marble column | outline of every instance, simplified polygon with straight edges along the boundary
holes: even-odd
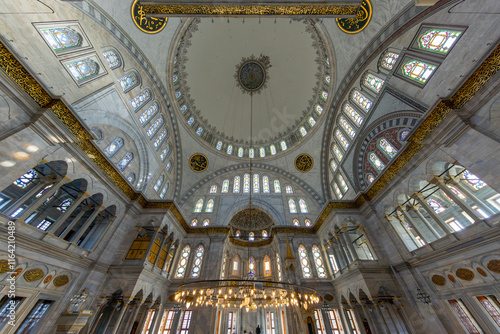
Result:
[[[343,263],[343,267],[347,267],[349,263],[349,262],[343,248],[342,247],[341,243],[340,238],[336,236],[335,239],[336,239],[336,243],[333,243],[333,245],[335,248],[335,249],[340,256],[340,259],[341,257]],[[341,269],[340,267],[339,270]]]
[[[110,333],[111,334],[116,334],[122,322],[123,317],[127,310],[129,305],[129,303],[123,303],[122,306],[121,310],[119,312],[118,316],[112,329]]]
[[[480,199],[479,199],[468,185],[467,185],[463,183],[467,181],[463,181],[459,178],[452,178],[450,184],[454,185],[457,189],[470,199],[476,204],[478,208],[482,210],[486,215],[491,216],[495,214],[495,212],[487,205]]]
[[[57,191],[59,190],[59,189],[63,184],[59,182],[58,182],[54,184],[48,189],[38,198],[37,198],[23,211],[21,216],[16,220],[20,221],[24,221],[36,210],[52,195]]]
[[[58,218],[54,224],[50,225],[48,229],[47,229],[49,233],[54,234],[71,215],[78,207],[81,203],[84,200],[89,197],[87,194],[83,193],[79,193],[79,197],[76,198],[71,206],[67,208],[66,212],[62,213],[60,217]]]
[[[97,236],[95,235],[98,229],[101,225],[102,223],[99,224],[95,224],[82,243],[82,247],[84,247],[88,246],[91,242],[95,240],[96,241],[92,243],[92,247],[99,242],[99,241],[102,237],[104,233],[101,229],[101,233]],[[108,221],[107,224],[110,225],[113,223],[116,218],[116,216],[110,216],[112,217],[108,217]]]
[[[427,202],[424,198],[422,193],[415,193],[415,194],[411,196],[418,201],[420,205],[429,215],[439,226],[443,231],[446,235],[447,234],[454,232],[449,225],[444,222],[444,221],[436,212]]]
[[[130,332],[135,321],[142,304],[140,301],[138,304],[136,304],[131,313],[131,315],[130,317],[124,326],[120,326],[122,330],[120,333],[130,333]],[[130,307],[134,307],[133,305]]]
[[[430,181],[436,185],[450,198],[468,215],[476,222],[482,220],[483,218],[478,212],[474,210],[462,199],[453,191],[445,184],[444,178],[440,177],[436,177]]]
[[[86,209],[82,207],[82,210],[77,214],[75,218],[71,220],[70,224],[65,228],[59,236],[60,238],[64,239],[67,235],[73,228],[82,218],[83,216],[89,209]]]
[[[160,229],[159,225],[154,228],[154,232],[151,238],[151,240],[145,253],[145,259],[146,261],[149,256],[149,254],[151,250],[154,245],[156,239],[157,239]],[[159,251],[156,257],[157,259],[159,256]]]
[[[417,216],[424,224],[433,235],[437,239],[439,239],[447,234],[444,231],[440,234],[439,232],[427,219],[419,210],[419,206],[413,205],[412,204],[411,208],[416,214]]]
[[[145,325],[148,318],[149,312],[152,305],[152,303],[151,302],[147,302],[143,304],[144,311],[142,315],[143,316],[140,316],[137,329],[137,332],[142,333],[142,331]]]
[[[83,235],[87,230],[92,223],[96,218],[100,212],[101,213],[105,208],[101,207],[94,208],[94,212],[90,215],[74,237],[72,239],[72,243],[76,244]]]
[[[407,221],[409,225],[410,225],[417,235],[418,236],[427,244],[433,241],[429,239],[430,238],[424,236],[421,229],[416,225],[418,225],[404,208],[398,207],[396,212],[397,212],[396,218],[403,224],[406,224]]]
[[[386,215],[385,217],[389,224],[392,228],[394,232],[398,235],[406,246],[406,242],[404,242],[403,235],[400,235],[400,234],[397,227],[395,227],[399,225],[401,229],[407,236],[409,240],[410,240],[414,247],[413,249],[421,247],[421,245],[416,241],[414,236],[408,229],[402,221],[398,218],[397,219],[398,213],[396,212],[393,214],[397,217],[395,217],[391,215]],[[408,248],[411,245],[407,245]],[[425,240],[422,238],[421,236],[422,240]]]
[[[165,312],[165,308],[162,304],[158,304],[157,309],[157,313],[154,320],[153,319],[153,323],[150,328],[151,328],[150,332],[151,334],[155,334],[158,333],[163,317],[163,313]]]
[[[340,236],[343,237],[345,245],[347,246],[347,248],[351,255],[352,261],[353,262],[357,261],[359,258],[359,257],[356,250],[353,245],[352,241],[347,231],[347,227],[345,227],[345,232]]]
[[[5,215],[9,216],[13,213],[28,200],[28,199],[37,194],[50,183],[45,181],[40,181],[30,189],[17,200],[12,204],[10,206],[4,213]]]

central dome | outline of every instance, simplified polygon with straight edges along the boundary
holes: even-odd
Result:
[[[281,140],[286,142],[285,149],[306,135],[299,128],[304,127],[307,134],[320,119],[322,110],[326,110],[333,75],[328,54],[315,22],[309,19],[297,20],[264,18],[226,19],[208,19],[193,19],[185,23],[179,35],[172,66],[172,88],[180,111],[193,131],[217,150],[238,156],[241,146],[248,157],[251,140],[254,144],[255,157],[262,156],[257,150],[264,146],[268,156],[282,150]],[[275,147],[274,152],[269,148],[273,143]],[[231,153],[227,148],[232,144]]]

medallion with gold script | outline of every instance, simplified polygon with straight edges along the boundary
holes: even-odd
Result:
[[[134,0],[131,9],[131,13],[134,24],[142,31],[146,33],[153,34],[160,32],[165,26],[167,22],[167,18],[146,17],[145,13],[142,6],[137,2],[140,0]]]
[[[311,156],[307,154],[301,154],[296,157],[295,162],[295,168],[301,172],[307,172],[311,170],[313,166],[313,160]]]
[[[196,172],[202,172],[206,170],[208,166],[208,160],[203,154],[197,153],[193,155],[192,155],[190,159],[189,160],[189,165],[192,170]]]
[[[372,13],[372,8],[371,4],[368,0],[364,0],[358,10],[357,14],[355,18],[337,18],[336,21],[339,28],[343,31],[350,34],[358,33],[365,29],[371,19]]]

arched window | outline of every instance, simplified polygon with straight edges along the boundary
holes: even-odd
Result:
[[[239,193],[240,191],[240,176],[235,176],[234,179],[233,189],[233,193]]]
[[[313,117],[309,117],[308,122],[309,120],[309,125],[310,123],[311,127],[315,125],[316,123],[315,119]]]
[[[286,192],[287,194],[291,194],[295,193],[293,191],[293,187],[290,185],[286,185]]]
[[[165,167],[168,173],[170,173],[172,169],[173,164],[172,161],[173,160],[169,160],[166,165]]]
[[[99,70],[99,65],[93,60],[87,58],[65,64],[66,67],[77,82],[80,82],[94,75],[98,74]]]
[[[133,72],[126,74],[118,79],[118,81],[121,87],[123,92],[125,93],[129,91],[135,87],[139,84],[139,80],[137,74]]]
[[[183,278],[185,274],[186,268],[188,261],[190,253],[190,247],[191,246],[187,245],[182,249],[181,256],[179,260],[178,266],[176,271],[175,278]]]
[[[352,100],[360,107],[366,112],[368,112],[370,109],[372,105],[372,102],[365,96],[357,90],[354,90],[353,94],[352,95]]]
[[[124,141],[123,138],[119,137],[116,137],[111,144],[110,144],[106,147],[104,151],[110,158],[114,156],[123,146],[124,145]]]
[[[280,181],[276,179],[275,181],[274,179],[274,192],[277,193],[281,193],[281,190]]]
[[[128,177],[127,176],[127,180],[131,183],[133,183],[135,181],[136,177],[135,173],[130,173]]]
[[[18,179],[12,183],[14,184],[20,188],[23,189],[25,188],[34,182],[34,181],[38,176],[38,172],[33,169],[31,170],[30,170]]]
[[[263,261],[264,277],[270,277],[272,273],[271,272],[271,261],[268,255],[266,255]]]
[[[367,174],[367,178],[369,182],[369,183],[373,183],[374,179],[375,179],[373,175],[374,174],[369,173]]]
[[[143,90],[140,94],[136,96],[131,100],[130,101],[131,106],[133,107],[134,111],[136,111],[143,107],[152,97],[152,92],[148,89]]]
[[[169,155],[171,151],[171,145],[172,144],[168,143],[166,148],[164,149],[163,150],[160,156],[161,160],[164,161],[165,161],[165,160]]]
[[[163,116],[160,115],[153,123],[149,128],[147,131],[147,135],[149,138],[150,139],[155,135],[163,124],[164,123],[164,119]]]
[[[357,126],[359,126],[361,125],[363,121],[363,117],[352,107],[348,104],[346,103],[344,107],[344,112],[355,122]]]
[[[163,175],[159,177],[154,187],[154,189],[157,193],[158,192],[160,188],[164,181],[164,175]]]
[[[269,178],[268,176],[263,176],[263,192],[266,193],[270,193]]]
[[[260,155],[261,158],[265,157],[266,153],[265,155],[265,149],[264,147],[260,147],[259,151]]]
[[[371,74],[372,73],[367,73],[364,78],[363,80],[363,84],[370,89],[376,93],[379,93],[384,83],[384,80],[375,75]]]
[[[347,184],[345,180],[341,174],[340,173],[337,177],[338,180],[343,191],[343,193],[346,193],[348,190],[349,189]]]
[[[347,150],[349,146],[349,143],[343,134],[337,129],[335,134],[338,140],[341,144],[345,151],[346,150]]]
[[[112,70],[117,68],[121,66],[121,60],[117,53],[112,50],[109,50],[102,53],[108,65]]]
[[[81,44],[82,38],[80,34],[74,30],[68,27],[69,28],[52,28],[40,29],[42,35],[54,51],[59,51],[82,45]]]
[[[341,126],[349,136],[350,138],[354,138],[354,137],[356,134],[356,132],[346,119],[342,116],[341,116],[339,120],[339,122]]]
[[[222,146],[223,142],[222,144],[222,141],[218,141],[216,147],[217,150],[221,150]]]
[[[270,151],[272,155],[275,155],[276,153],[276,149],[275,145],[270,145]]]
[[[333,186],[338,199],[342,199],[343,195],[338,185],[334,181]]]
[[[249,235],[248,240],[250,241],[254,241],[255,237],[253,232],[250,232]]]
[[[244,152],[244,148],[243,147],[239,147],[238,150],[238,157],[243,157]]]
[[[245,193],[249,193],[250,191],[250,175],[248,174],[244,174],[244,178],[243,191]]]
[[[381,138],[378,143],[379,146],[382,150],[388,157],[392,159],[396,154],[397,152],[396,148],[386,139],[385,138]]]
[[[396,63],[399,56],[398,54],[392,52],[388,52],[383,55],[380,63],[381,67],[386,69],[390,71]]]
[[[403,75],[410,78],[415,81],[421,83],[425,83],[429,78],[432,74],[436,68],[436,66],[417,60],[412,60],[407,62],[401,67]]]
[[[380,159],[377,155],[376,153],[372,152],[369,155],[369,159],[370,161],[377,170],[380,171],[384,169],[385,167],[385,165]]]
[[[126,153],[118,163],[117,165],[120,170],[123,172],[133,159],[134,158],[134,154],[130,151]]]
[[[51,184],[52,185],[48,185],[43,189],[34,197],[39,198],[45,193],[45,192],[51,188],[52,188],[53,185]],[[51,196],[46,199],[45,203],[49,202],[58,192],[58,190],[56,190]]]
[[[231,276],[239,276],[240,268],[240,259],[238,255],[235,255],[233,258],[232,262],[231,271]]]
[[[466,182],[468,184],[476,190],[479,190],[488,185],[480,179],[478,177],[467,170],[465,170],[462,174],[462,175]]]
[[[315,106],[316,113],[317,112],[320,116],[322,113],[323,109],[319,104]]]
[[[191,273],[191,277],[194,278],[198,278],[200,274],[204,253],[204,246],[200,244],[196,249]]]
[[[73,199],[64,199],[66,200],[62,201],[60,205],[56,207],[56,209],[62,212],[66,212],[67,210],[73,203],[74,202]]]
[[[210,222],[209,219],[205,219],[203,223],[203,226],[209,226]]]
[[[281,141],[280,144],[282,151],[285,151],[287,149],[287,145],[285,141]]]
[[[228,145],[227,148],[227,154],[231,155],[232,153],[233,146],[232,145]]]
[[[196,202],[194,210],[195,213],[201,213],[203,206],[203,202],[204,202],[202,198],[201,198]]]
[[[289,209],[290,213],[297,213],[297,210],[295,202],[293,199],[289,199]]]
[[[217,193],[217,185],[212,185],[209,192],[212,193]]]
[[[263,239],[267,239],[268,235],[267,231],[265,229],[264,231],[263,229],[262,234]]]
[[[196,129],[196,133],[198,136],[202,136],[201,135],[203,131],[203,128],[202,127],[198,127],[197,131]]]
[[[176,91],[178,92],[175,92],[175,96],[178,100],[181,96],[183,94],[179,91]]]
[[[311,221],[309,219],[305,219],[305,225],[306,227],[310,227],[311,225]]]
[[[293,221],[293,225],[297,227],[301,226],[300,225],[299,220],[298,219],[294,219]]]
[[[169,183],[167,183],[163,188],[159,196],[162,199],[164,199],[169,188]]]
[[[139,117],[139,122],[140,120],[141,125],[146,125],[151,119],[159,110],[159,107],[157,102],[154,102],[151,106],[144,111]]]
[[[188,125],[192,126],[194,122],[194,117],[190,117],[187,122],[188,124]]]
[[[222,193],[228,193],[229,185],[229,180],[227,179],[225,179],[222,184],[221,194]]]
[[[92,132],[97,138],[96,142],[98,143],[103,140],[103,135],[102,131],[98,128],[97,127],[93,127],[91,130]]]
[[[254,174],[253,177],[253,192],[255,193],[259,193],[260,191],[260,185],[259,174]]]
[[[418,41],[419,43],[419,48],[445,54],[451,49],[462,33],[458,31],[452,31],[437,29],[432,29],[421,35]]]
[[[300,243],[298,250],[299,255],[299,259],[302,269],[304,279],[305,278],[310,278],[312,277],[310,265],[308,258],[307,251],[304,245]]]
[[[314,262],[315,263],[319,279],[320,278],[325,278],[327,277],[320,250],[317,245],[313,245],[312,247],[312,251]]]
[[[305,127],[301,126],[303,127],[299,127],[301,128],[299,129],[302,136],[303,137],[307,135],[307,131],[306,131]]]
[[[454,187],[450,186],[447,186],[461,199],[466,199],[466,196],[465,196],[458,190]]]
[[[212,213],[214,209],[214,199],[212,198],[213,199],[209,199],[206,205],[206,207],[205,212],[210,213]]]
[[[300,200],[299,198],[299,206],[302,214],[303,213],[308,213],[308,208],[305,200],[301,198]]]
[[[407,130],[405,130],[401,132],[400,135],[400,140],[403,141],[404,141],[409,134],[409,131]]]
[[[438,214],[446,210],[442,207],[441,204],[434,200],[429,198],[427,201],[428,205]]]
[[[254,150],[255,149],[251,148],[249,150],[249,156],[250,158],[254,158]]]
[[[328,97],[328,93],[326,91],[322,91],[321,96],[322,99],[326,101]]]
[[[334,159],[331,159],[330,162],[330,166],[332,170],[332,172],[335,172],[337,170],[338,166]]]
[[[196,220],[198,219],[193,219],[191,223],[191,226],[194,227],[196,226],[198,221]]]
[[[164,130],[161,130],[154,142],[153,144],[156,150],[158,150],[161,146],[166,138],[168,134],[168,132],[166,128],[162,129]]]
[[[339,162],[342,160],[343,156],[342,152],[340,150],[336,144],[333,147],[333,152]]]
[[[236,237],[238,237],[239,238],[241,233],[239,232],[241,231],[236,231],[235,236]]]
[[[278,281],[281,281],[282,279],[281,264],[281,260],[279,254],[280,253],[276,253],[277,272],[278,276]]]
[[[252,256],[251,255],[248,261],[248,275],[251,276],[255,276],[255,258]]]

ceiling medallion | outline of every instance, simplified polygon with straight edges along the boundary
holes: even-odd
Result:
[[[163,17],[162,18],[150,17],[146,17],[146,13],[143,9],[143,6],[138,3],[138,0],[134,0],[131,7],[131,13],[133,21],[137,28],[146,33],[153,34],[160,32],[165,27],[167,22],[167,18]]]
[[[311,170],[313,166],[313,160],[311,156],[307,154],[301,154],[296,157],[295,162],[295,168],[301,172],[307,172]]]
[[[372,8],[371,4],[368,0],[364,0],[358,10],[356,17],[352,18],[337,18],[336,22],[338,26],[342,31],[346,33],[353,34],[358,33],[365,29],[371,19],[372,13]]]
[[[208,160],[204,155],[200,153],[195,153],[197,154],[192,155],[190,159],[189,160],[189,165],[191,169],[195,172],[202,172],[206,170],[208,166]]]
[[[267,70],[271,67],[269,57],[261,54],[259,58],[255,58],[253,55],[248,58],[243,58],[239,65],[236,66],[237,72],[235,76],[239,86],[244,93],[249,93],[251,96],[255,93],[260,93],[267,85],[266,80],[268,79],[268,75]]]

